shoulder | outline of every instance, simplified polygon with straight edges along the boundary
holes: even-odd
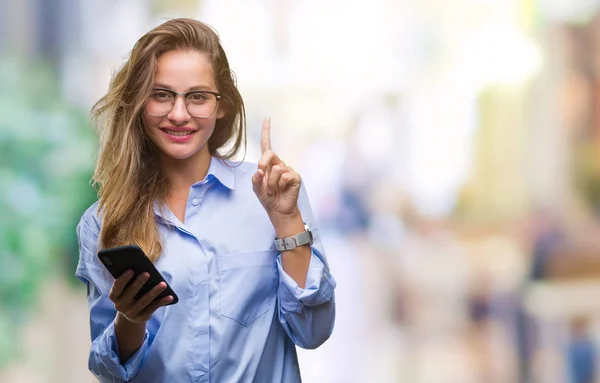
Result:
[[[242,185],[251,182],[251,178],[253,174],[257,171],[259,165],[255,162],[247,161],[242,161],[222,160],[226,166],[233,175],[236,185]]]
[[[99,203],[96,202],[86,209],[82,215],[76,229],[79,245],[79,262],[77,270],[77,275],[81,277],[87,273],[86,268],[93,266],[98,266],[98,262],[95,255],[96,255],[99,245],[100,221],[98,210]]]
[[[97,201],[86,209],[82,215],[79,224],[79,230],[86,229],[96,233],[99,233],[101,225],[101,212],[98,211],[99,205],[99,201]]]
[[[223,162],[234,174],[243,176],[246,175],[251,175],[257,170],[258,166],[257,162],[247,161],[242,161],[222,160]]]

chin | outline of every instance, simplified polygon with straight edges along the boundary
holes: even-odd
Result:
[[[185,149],[175,150],[171,148],[168,149],[163,151],[164,154],[169,157],[176,160],[186,160],[195,156],[199,153],[201,148],[198,148],[194,150]]]

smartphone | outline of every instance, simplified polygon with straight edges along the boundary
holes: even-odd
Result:
[[[136,245],[126,245],[113,248],[103,249],[98,252],[98,257],[102,263],[115,279],[119,277],[128,270],[132,270],[134,274],[123,290],[125,290],[134,282],[138,276],[144,272],[148,273],[150,277],[148,280],[136,295],[134,299],[138,299],[149,291],[155,286],[161,282],[165,282],[168,286],[154,299],[157,300],[170,295],[174,298],[168,305],[174,304],[178,302],[178,297],[152,262],[146,255],[140,247]]]

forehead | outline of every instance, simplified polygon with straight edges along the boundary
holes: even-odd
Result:
[[[215,88],[214,76],[210,62],[207,54],[194,50],[181,51],[177,50],[166,52],[159,57],[157,71],[155,77],[155,82],[162,84],[176,91],[186,91],[191,88],[198,87],[204,87]]]

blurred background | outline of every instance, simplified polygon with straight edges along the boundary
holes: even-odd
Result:
[[[299,351],[304,382],[455,382],[460,383],[555,382],[578,383],[599,382],[600,288],[600,0],[169,0],[105,0],[9,0],[0,2],[0,383],[94,382],[86,367],[90,341],[85,287],[73,276],[78,256],[75,226],[84,210],[97,198],[89,183],[97,151],[88,109],[106,92],[112,72],[123,63],[138,37],[170,17],[193,17],[211,24],[220,34],[249,113],[247,160],[258,161],[261,118],[272,116],[273,148],[302,174],[321,229],[333,273],[338,283],[336,328],[330,340],[316,351]]]

